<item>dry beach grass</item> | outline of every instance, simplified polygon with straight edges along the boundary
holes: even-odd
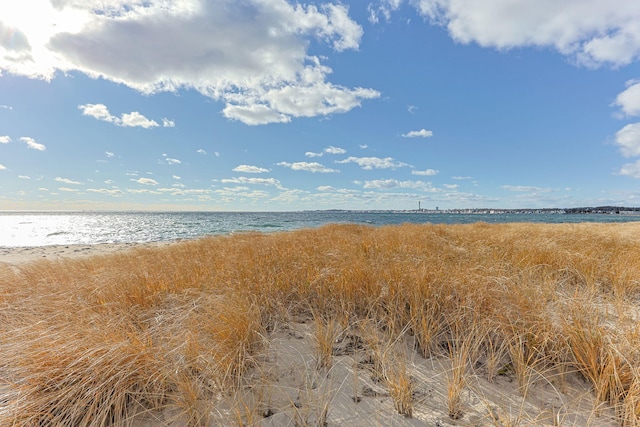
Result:
[[[408,225],[377,227],[338,225],[274,234],[246,233],[152,247],[140,246],[102,255],[0,265],[0,426],[104,426],[315,425],[640,426],[640,223],[612,224],[475,224],[467,225]]]

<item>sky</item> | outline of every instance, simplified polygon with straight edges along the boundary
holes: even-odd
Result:
[[[147,210],[280,211],[327,209],[544,208],[612,205],[640,207],[640,2],[623,0],[393,0],[304,2],[281,0],[5,0],[0,3],[0,210]]]

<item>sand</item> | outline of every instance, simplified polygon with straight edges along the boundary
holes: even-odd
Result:
[[[102,255],[129,250],[135,247],[148,246],[159,246],[169,244],[169,242],[154,242],[152,243],[117,243],[86,245],[55,245],[35,247],[0,247],[0,263],[10,264],[16,266],[40,260],[45,260],[54,261],[66,258],[71,258],[88,257],[98,255]]]
[[[519,425],[552,426],[560,425],[613,426],[618,425],[611,411],[605,411],[594,419],[594,400],[589,385],[576,373],[570,373],[561,385],[543,380],[533,381],[531,387],[524,391],[519,389],[512,374],[506,373],[489,382],[481,370],[469,377],[462,396],[464,401],[460,418],[455,420],[447,416],[447,376],[451,369],[451,361],[447,358],[423,358],[412,352],[410,339],[398,346],[407,354],[413,354],[405,367],[416,386],[413,392],[413,415],[410,419],[399,414],[388,391],[367,366],[368,354],[356,348],[349,348],[347,341],[359,342],[361,337],[352,337],[346,331],[336,340],[331,368],[315,369],[315,347],[311,318],[283,325],[271,334],[263,352],[258,357],[258,368],[252,374],[256,383],[262,385],[261,393],[248,389],[232,398],[244,400],[248,406],[262,407],[265,414],[256,416],[255,425],[269,426],[310,425],[345,426],[494,426]],[[116,253],[143,246],[161,246],[169,243],[70,245],[35,247],[0,248],[0,262],[17,269],[26,264],[43,260],[52,261]],[[175,427],[188,425],[168,409],[163,411],[145,411],[135,418],[133,427],[171,426]],[[213,419],[210,426],[233,418],[233,410],[224,411],[225,402],[221,402],[220,419]],[[3,403],[3,393],[8,391],[0,385],[0,411]],[[340,350],[343,345],[348,345],[344,351]]]

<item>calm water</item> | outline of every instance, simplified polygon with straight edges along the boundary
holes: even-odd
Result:
[[[377,225],[409,223],[470,223],[482,221],[490,223],[519,222],[566,223],[587,222],[623,222],[640,220],[640,216],[612,215],[518,214],[461,214],[433,213],[331,212],[268,212],[264,213],[234,212],[72,212],[57,213],[46,212],[0,212],[0,247],[40,246],[53,245],[115,243],[166,241],[195,238],[207,235],[226,234],[245,231],[273,232],[320,226],[329,223],[351,223]]]

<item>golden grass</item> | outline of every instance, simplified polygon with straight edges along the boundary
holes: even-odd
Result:
[[[242,389],[251,386],[249,376],[270,336],[279,326],[302,318],[315,324],[316,368],[332,369],[332,347],[339,335],[358,324],[366,349],[376,355],[373,368],[387,388],[398,412],[408,417],[415,415],[417,385],[408,372],[407,348],[421,358],[447,357],[451,361],[447,387],[448,407],[443,413],[455,419],[464,416],[464,391],[469,375],[482,374],[491,382],[502,372],[511,372],[523,394],[537,381],[558,384],[561,390],[565,373],[578,372],[590,384],[597,403],[593,414],[610,407],[622,426],[640,426],[640,309],[640,224],[491,224],[482,223],[467,225],[409,225],[377,227],[337,225],[277,234],[251,233],[189,241],[158,248],[139,248],[126,253],[55,262],[40,261],[14,269],[0,269],[0,393],[0,425],[78,426],[89,425],[130,425],[142,413],[170,413],[187,425],[208,425],[214,417],[234,423],[250,422],[256,414],[242,398],[229,410],[229,396],[244,396]],[[324,423],[332,410],[326,403],[317,418]],[[397,343],[414,343],[397,352]]]

